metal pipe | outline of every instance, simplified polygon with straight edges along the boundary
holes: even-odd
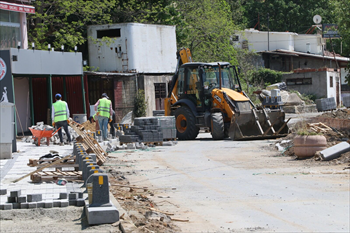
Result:
[[[30,101],[31,117],[31,124],[34,125],[34,111],[33,96],[33,92],[32,77],[29,77],[29,87],[30,97]]]

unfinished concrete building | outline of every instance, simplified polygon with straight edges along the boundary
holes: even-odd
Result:
[[[168,92],[168,86],[176,67],[176,41],[175,26],[155,25],[132,23],[121,23],[123,24],[101,25],[88,26],[89,67],[95,71],[83,72],[88,81],[89,98],[88,99],[90,105],[94,105],[104,92],[108,94],[112,102],[116,115],[117,123],[127,113],[133,110],[133,102],[138,89],[144,90],[146,99],[148,103],[147,112],[147,116],[151,116],[153,110],[160,110],[164,109],[164,99]]]

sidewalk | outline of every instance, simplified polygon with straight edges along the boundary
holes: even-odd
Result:
[[[58,185],[53,182],[32,183],[29,176],[15,183],[13,181],[34,171],[38,168],[36,167],[31,167],[27,165],[30,159],[38,159],[42,156],[48,154],[52,150],[59,152],[59,155],[63,157],[73,153],[73,145],[67,145],[61,146],[52,144],[48,147],[45,143],[40,146],[35,146],[34,144],[17,141],[17,148],[18,152],[12,154],[13,159],[0,160],[0,172],[1,170],[0,179],[0,189],[7,189],[7,195],[0,195],[0,204],[3,204],[7,202],[7,197],[10,196],[10,192],[13,191],[21,190],[21,195],[25,196],[28,194],[42,194],[42,200],[43,202],[56,200],[59,199],[60,193],[80,192],[84,192],[85,189],[80,188],[83,183],[77,183],[69,182],[65,185]],[[55,168],[48,168],[44,171],[53,171]]]

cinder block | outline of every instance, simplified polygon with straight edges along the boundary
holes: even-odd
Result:
[[[28,194],[27,197],[27,201],[30,202],[37,202],[42,201],[42,194]]]
[[[37,203],[35,202],[31,202],[29,203],[28,204],[28,209],[33,209],[37,208]]]
[[[17,203],[7,203],[3,204],[3,210],[12,210],[13,208],[13,204],[19,204]]]
[[[77,198],[76,206],[84,206],[85,204],[85,200],[83,198],[79,198],[78,200]]]
[[[53,207],[60,207],[61,205],[61,201],[59,200],[54,200],[53,203]]]
[[[20,209],[28,209],[28,203],[22,203],[24,202],[20,203]]]
[[[17,203],[23,203],[27,202],[27,197],[25,196],[21,196],[17,198]]]
[[[67,199],[68,198],[68,194],[66,193],[60,193],[59,195],[59,199]]]
[[[69,200],[74,200],[78,199],[78,193],[71,192],[70,194],[69,192]]]
[[[53,202],[47,201],[43,203],[46,203],[44,204],[44,208],[52,208],[53,206]]]
[[[61,207],[68,207],[69,205],[69,204],[68,200],[62,200],[60,206]]]
[[[119,221],[119,212],[114,205],[109,207],[87,207],[85,208],[88,221],[88,224],[91,225],[100,224],[104,224],[113,223]]]
[[[42,202],[37,202],[37,208],[44,208],[45,206],[45,202],[40,201]]]
[[[20,203],[12,203],[12,208],[15,209],[20,209]]]
[[[14,190],[16,191],[11,191],[10,193],[10,197],[17,197],[21,196],[21,190]]]
[[[15,197],[8,196],[7,198],[7,202],[10,203],[16,203],[17,202],[17,198]]]
[[[6,195],[7,193],[7,189],[0,189],[0,195]]]

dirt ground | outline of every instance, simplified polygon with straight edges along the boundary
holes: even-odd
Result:
[[[130,218],[135,227],[130,231],[125,232],[146,233],[153,232],[172,233],[181,231],[177,224],[185,219],[177,219],[173,217],[171,213],[163,212],[161,207],[157,206],[152,199],[157,193],[147,187],[132,185],[127,178],[132,169],[128,169],[127,173],[121,172],[119,168],[125,166],[132,166],[132,161],[127,157],[134,152],[130,151],[117,158],[111,158],[106,163],[119,164],[119,166],[109,166],[106,164],[103,168],[109,175],[110,191],[124,210],[126,211],[128,216],[122,213],[120,217],[122,225],[126,217]],[[95,226],[88,226],[86,218],[81,207],[69,207],[65,208],[42,209],[24,210],[0,211],[0,228],[1,232],[100,232],[121,232],[118,223],[114,224],[107,224]],[[271,144],[269,148],[261,148],[261,150],[266,151],[266,156],[259,156],[261,166],[301,166],[309,167],[342,165],[345,169],[350,169],[350,152],[345,153],[338,158],[330,161],[324,161],[316,160],[314,157],[306,159],[298,159],[294,154],[292,141],[297,133],[293,132],[286,137],[279,140],[279,142],[286,142],[281,145],[286,148],[282,153],[278,153],[275,144]],[[350,132],[333,130],[323,134],[327,139],[329,147],[338,143],[344,140],[350,142]],[[349,119],[349,112],[347,111],[340,111],[328,112],[323,115],[326,117],[336,117],[340,119]],[[273,160],[273,156],[289,157],[288,160]]]

